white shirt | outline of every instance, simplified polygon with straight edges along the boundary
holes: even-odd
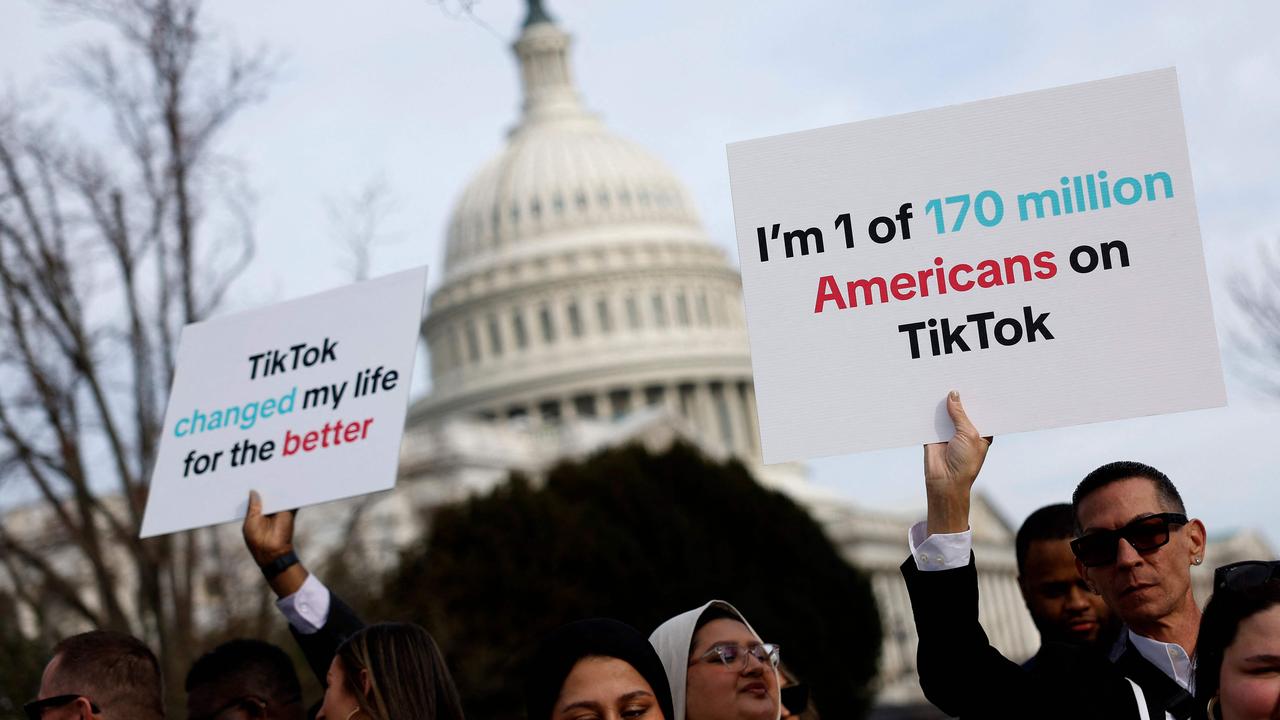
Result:
[[[301,634],[307,635],[317,633],[326,624],[330,603],[330,592],[313,574],[309,574],[300,588],[294,593],[276,601],[276,606],[285,616],[291,626]]]
[[[1150,663],[1160,669],[1186,691],[1194,695],[1194,663],[1186,651],[1179,644],[1162,642],[1139,635],[1129,629],[1127,635],[1137,651]]]
[[[972,530],[967,530],[959,533],[927,535],[927,522],[918,522],[911,527],[908,534],[909,547],[917,568],[921,571],[927,572],[961,568],[968,565],[972,548]],[[1190,657],[1180,645],[1150,639],[1128,630],[1129,637],[1138,651],[1144,658],[1193,695],[1194,679],[1194,666]]]

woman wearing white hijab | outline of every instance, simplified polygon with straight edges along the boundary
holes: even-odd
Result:
[[[779,657],[778,646],[763,642],[739,611],[727,602],[714,600],[702,606],[671,618],[658,627],[649,638],[663,664],[670,684],[674,708],[674,720],[778,720],[781,710],[779,686],[776,669]]]

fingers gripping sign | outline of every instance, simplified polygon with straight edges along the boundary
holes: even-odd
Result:
[[[263,566],[292,551],[293,547],[294,517],[297,511],[293,510],[264,515],[262,511],[262,498],[256,491],[251,489],[248,508],[242,529],[243,535],[250,553],[259,566]]]
[[[929,534],[962,532],[968,529],[968,513],[971,488],[985,460],[992,438],[982,436],[963,408],[958,392],[950,391],[946,403],[946,409],[956,430],[951,439],[944,443],[933,443],[924,445],[924,469],[928,509],[928,530]]]

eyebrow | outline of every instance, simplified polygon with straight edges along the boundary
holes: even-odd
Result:
[[[1268,654],[1262,654],[1249,657],[1245,659],[1245,662],[1255,662],[1265,664],[1271,664],[1280,663],[1280,655]]]
[[[566,705],[561,708],[560,712],[567,712],[571,710],[582,708],[600,711],[601,707],[600,703],[594,700],[583,700]],[[652,693],[642,689],[627,693],[617,698],[622,701],[629,701],[641,697],[654,697]]]

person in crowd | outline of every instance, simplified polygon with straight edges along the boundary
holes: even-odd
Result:
[[[1043,507],[1029,515],[1016,534],[1015,545],[1019,587],[1029,612],[1041,636],[1042,643],[1061,642],[1091,647],[1102,652],[1109,651],[1117,636],[1119,625],[1110,609],[1099,595],[1093,593],[1078,572],[1069,542],[1074,536],[1074,519],[1071,504],[1060,503]],[[1028,663],[1033,666],[1036,661],[1034,656]]]
[[[575,622],[561,627],[544,640],[529,663],[525,684],[527,720],[674,720],[671,692],[664,668],[654,649],[640,633],[627,624],[611,619],[593,619]]]
[[[664,666],[674,701],[674,720],[778,720],[781,710],[778,678],[776,668],[780,658],[778,645],[764,643],[743,616],[730,603],[714,600],[702,606],[673,617],[659,626],[649,638]]]
[[[278,598],[277,605],[289,621],[290,629],[315,673],[326,689],[317,720],[354,720],[368,718],[375,720],[462,720],[463,714],[456,687],[435,641],[425,629],[411,623],[383,623],[365,626],[357,614],[304,568],[293,547],[295,511],[264,515],[260,495],[252,491],[242,531],[249,551]]]
[[[1280,717],[1280,561],[1245,561],[1221,567],[1215,571],[1214,592],[1203,614],[1197,640],[1195,672],[1197,696],[1206,699],[1202,717],[1212,720],[1273,720]]]
[[[252,639],[235,639],[222,644],[197,659],[188,672],[185,682],[188,720],[230,720],[244,718],[260,718],[266,720],[303,720],[306,716],[299,680],[291,660],[281,648],[263,641]]]
[[[127,634],[99,630],[68,637],[57,644],[43,673],[37,698],[23,706],[27,717],[43,720],[160,720],[164,717],[161,671],[156,657],[144,643]]]
[[[426,630],[413,623],[377,623],[358,630],[340,645],[325,676],[326,691],[316,720],[463,720],[461,702],[454,683],[435,641]]]
[[[1200,614],[1191,595],[1190,568],[1204,557],[1205,531],[1199,520],[1189,520],[1172,483],[1160,471],[1134,462],[1111,463],[1092,472],[1076,487],[1072,505],[1079,536],[1071,544],[1078,572],[1129,629],[1115,659],[1075,646],[1051,641],[1042,648],[1032,669],[1020,667],[992,648],[978,621],[978,590],[968,518],[971,491],[990,446],[964,412],[958,394],[951,392],[945,404],[956,429],[951,441],[924,446],[927,519],[909,531],[910,558],[902,565],[919,634],[918,669],[925,696],[947,713],[964,717],[1163,718],[1187,719],[1195,709],[1189,664]]]

